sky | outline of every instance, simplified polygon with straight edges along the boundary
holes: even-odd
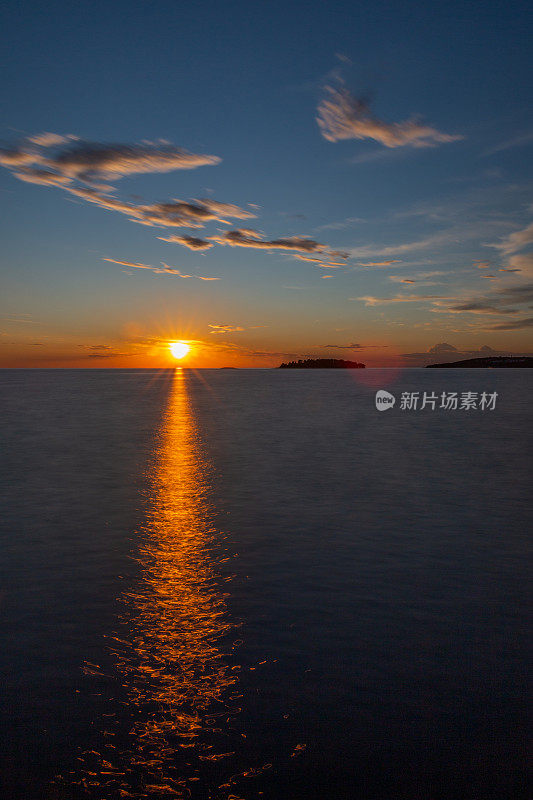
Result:
[[[0,367],[162,367],[175,365],[167,343],[185,340],[191,348],[182,365],[196,367],[269,367],[294,358],[345,358],[373,366],[416,365],[486,355],[533,353],[533,258],[531,9],[525,2],[277,2],[84,2],[67,4],[53,1],[4,4],[1,21],[3,66],[0,142],[1,252]]]

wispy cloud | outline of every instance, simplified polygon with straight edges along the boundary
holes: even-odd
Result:
[[[445,302],[441,299],[436,301],[434,310],[452,314],[467,313],[482,315],[513,315],[519,313],[523,305],[530,307],[533,302],[533,284],[521,284],[517,286],[505,286],[494,290],[480,297],[466,298],[451,303]]]
[[[221,279],[217,277],[209,277],[192,274],[184,274],[177,268],[163,263],[161,267],[157,267],[137,262],[124,261],[105,257],[102,260],[124,266],[139,269],[143,269],[148,270],[156,274],[165,274],[174,275],[181,278],[195,278],[204,281],[214,281]]]
[[[8,323],[27,324],[40,324],[39,322],[31,318],[31,316],[26,314],[19,314],[17,315],[8,315],[1,318],[4,322]]]
[[[381,261],[377,262],[373,262],[361,263],[360,266],[367,267],[384,267],[389,266],[396,263],[401,263],[401,261],[397,259],[393,259],[391,260]]]
[[[315,229],[316,231],[327,230],[340,230],[345,229],[351,227],[356,224],[366,222],[365,218],[353,217],[349,217],[339,221],[325,224],[319,226]]]
[[[130,220],[149,226],[202,228],[208,222],[216,221],[228,224],[231,219],[251,219],[256,217],[255,212],[230,203],[207,199],[185,201],[180,199],[148,204],[136,204],[118,199],[114,194],[114,189],[105,182],[119,180],[130,175],[160,173],[218,164],[222,160],[217,156],[194,154],[166,142],[133,144],[105,144],[83,141],[73,136],[66,137],[56,134],[45,133],[25,139],[15,146],[0,148],[0,163],[11,171],[14,176],[24,182],[60,188],[72,195],[102,208],[126,215]],[[191,246],[191,242],[181,241],[186,246]]]
[[[504,141],[484,151],[483,155],[486,156],[492,155],[509,149],[522,146],[527,145],[533,142],[533,131],[530,131]]]
[[[208,198],[185,200],[175,198],[162,202],[142,203],[123,200],[116,196],[116,189],[107,183],[132,175],[161,173],[218,164],[222,160],[217,156],[192,153],[165,141],[145,142],[138,144],[110,144],[85,141],[72,135],[64,136],[53,133],[43,133],[25,139],[13,146],[0,148],[0,164],[8,168],[15,177],[22,181],[61,189],[70,195],[103,209],[124,215],[131,221],[149,227],[202,229],[209,223],[218,222],[229,226],[231,220],[250,220],[256,218],[259,206],[248,202],[246,209],[237,205]],[[255,231],[247,228],[241,228],[219,236],[199,237],[188,234],[157,237],[163,241],[178,244],[194,251],[207,251],[217,244],[269,250],[284,250],[294,255],[318,253],[323,255],[317,264],[328,269],[343,266],[344,262],[332,262],[333,258],[347,260],[348,254],[333,250],[305,236],[290,236],[267,240]],[[131,264],[135,268],[151,269],[155,272],[171,272],[171,268],[151,267],[147,265]],[[216,278],[201,278],[208,281]]]
[[[524,329],[533,327],[533,317],[528,317],[514,320],[509,322],[499,323],[491,326],[487,328],[487,330],[500,331],[511,331]]]
[[[384,245],[376,244],[364,245],[347,248],[351,257],[357,259],[361,259],[376,256],[384,256],[383,261],[361,263],[361,266],[387,266],[392,263],[400,263],[400,260],[396,259],[388,260],[386,257],[405,254],[422,251],[441,245],[457,241],[458,233],[455,229],[450,229],[412,241],[390,245]],[[466,232],[464,233],[474,237],[474,231]]]
[[[444,298],[439,295],[412,295],[399,295],[391,297],[364,296],[350,299],[364,302],[366,306],[370,307],[379,305],[383,305],[397,303],[414,303],[431,301],[443,299],[452,299],[450,298]]]
[[[533,243],[533,223],[531,223],[526,227],[510,234],[496,243],[492,243],[490,246],[499,250],[504,254],[510,254],[521,250]]]
[[[179,236],[177,235],[172,235],[168,237],[157,237],[159,240],[167,242],[180,244],[192,250],[203,251],[213,248],[214,244],[206,240],[188,235]]]
[[[229,324],[210,324],[207,326],[213,329],[209,332],[212,334],[224,334],[236,332],[241,332],[246,330],[242,327]]]
[[[307,253],[319,253],[325,250],[326,246],[312,239],[301,236],[294,236],[270,240],[264,240],[259,233],[249,229],[238,229],[224,233],[222,236],[213,236],[208,238],[212,241],[222,245],[229,245],[233,247],[240,247],[256,249],[279,250],[293,251]]]
[[[522,276],[528,278],[533,278],[533,254],[516,254],[511,256],[508,260],[506,268],[501,270],[502,272],[517,273],[517,272],[522,273]]]
[[[167,172],[183,169],[193,169],[200,166],[218,164],[222,160],[217,156],[192,153],[167,142],[133,144],[99,143],[48,133],[44,133],[24,140],[14,147],[0,149],[0,163],[9,166],[34,164],[52,171],[58,175],[88,183],[98,180],[116,180],[133,174]]]
[[[232,204],[220,203],[207,199],[187,201],[178,200],[142,205],[136,205],[118,200],[111,195],[103,193],[92,188],[72,188],[68,186],[62,186],[66,191],[73,195],[104,208],[124,214],[131,220],[148,226],[165,227],[176,227],[203,228],[206,223],[215,221],[227,223],[226,216],[241,219],[255,218],[254,213]]]
[[[329,86],[326,89],[326,97],[319,103],[317,121],[324,139],[334,142],[345,139],[372,139],[389,148],[395,148],[404,146],[421,147],[432,147],[438,144],[456,141],[465,137],[443,133],[434,128],[423,124],[417,117],[400,122],[387,123],[372,115],[368,104],[365,100],[356,98],[344,88],[339,89]]]
[[[387,345],[362,344],[358,343],[350,343],[348,344],[331,344],[319,345],[319,347],[326,349],[358,350],[374,349],[375,348],[380,349],[389,346]]]

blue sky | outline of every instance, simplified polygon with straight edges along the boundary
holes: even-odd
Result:
[[[424,363],[427,352],[444,343],[466,354],[487,346],[498,352],[530,352],[532,318],[531,73],[531,12],[525,3],[220,3],[132,2],[63,4],[26,2],[3,10],[4,75],[0,145],[3,246],[0,365],[158,366],[165,362],[168,338],[189,339],[197,365],[268,366],[289,355],[353,356],[368,363],[387,363],[404,353],[408,363]],[[179,222],[153,210],[157,204],[204,200]],[[135,163],[120,166],[127,145]],[[203,249],[191,249],[187,236],[201,240]],[[121,211],[109,209],[109,200],[124,204]],[[90,154],[92,171],[79,167]],[[181,149],[197,157],[186,164]],[[104,165],[103,144],[112,149]],[[63,139],[37,138],[51,132]]]

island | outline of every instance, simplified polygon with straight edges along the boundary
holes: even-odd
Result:
[[[290,369],[330,369],[334,368],[351,369],[358,369],[365,368],[365,364],[356,362],[339,359],[320,359],[308,359],[288,362],[280,364],[279,368]]]
[[[427,365],[427,368],[533,368],[533,357],[525,356],[500,356],[496,357],[475,358],[453,362],[439,363]]]

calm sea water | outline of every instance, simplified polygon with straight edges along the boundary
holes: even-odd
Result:
[[[21,370],[0,372],[2,527],[0,577],[2,798],[237,798],[248,800],[481,800],[525,797],[525,762],[527,543],[531,489],[528,443],[533,388],[529,370],[281,371],[272,370],[132,371]],[[379,387],[393,391],[498,391],[494,411],[392,410],[376,412],[373,396]]]

